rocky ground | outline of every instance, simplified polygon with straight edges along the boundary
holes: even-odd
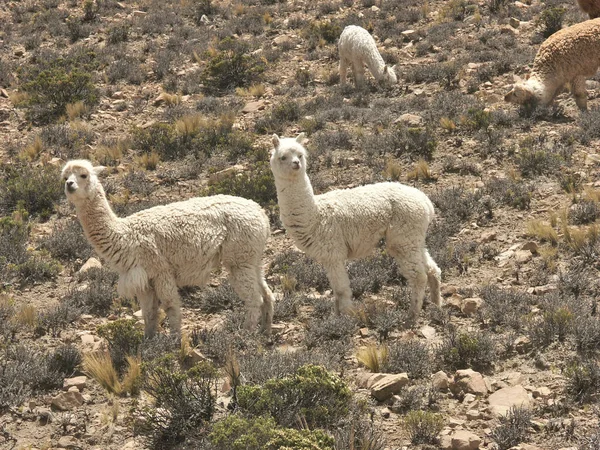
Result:
[[[287,376],[304,363],[321,364],[350,386],[360,422],[371,434],[355,431],[355,422],[316,423],[293,419],[289,428],[327,429],[337,448],[390,449],[600,449],[598,413],[600,321],[597,314],[600,198],[598,80],[588,80],[590,112],[580,114],[568,92],[560,95],[555,106],[529,111],[502,102],[514,76],[527,74],[539,45],[554,30],[586,19],[574,1],[416,0],[307,1],[107,0],[22,0],[0,4],[0,232],[0,449],[51,449],[226,448],[204,439],[234,408],[235,385],[265,385],[266,379]],[[136,343],[135,351],[145,364],[170,350],[181,367],[203,361],[216,368],[216,409],[211,419],[182,434],[177,443],[160,441],[139,424],[153,421],[143,408],[152,404],[152,383],[144,381],[142,391],[104,387],[80,359],[110,351],[115,363],[115,333],[105,325],[142,322],[136,302],[116,296],[115,278],[96,260],[62,191],[58,173],[65,160],[86,157],[109,168],[102,180],[117,214],[122,216],[154,205],[201,195],[228,193],[255,199],[269,212],[273,233],[264,259],[267,281],[278,297],[272,341],[240,329],[244,307],[227,285],[225,273],[217,273],[206,288],[182,290],[184,343],[179,346],[162,338],[152,343]],[[415,328],[405,327],[407,293],[394,262],[379,248],[371,259],[349,264],[357,314],[341,318],[332,313],[332,295],[322,268],[299,254],[279,221],[274,186],[267,163],[272,133],[291,137],[302,131],[308,134],[309,174],[317,193],[389,179],[417,186],[433,199],[438,217],[429,234],[428,248],[443,272],[443,310],[427,306]],[[373,34],[384,58],[397,72],[399,84],[380,87],[369,74],[367,87],[339,86],[336,40],[345,25],[361,25]],[[172,418],[175,411],[164,404],[150,410]]]

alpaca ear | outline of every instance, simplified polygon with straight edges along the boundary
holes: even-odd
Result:
[[[383,73],[386,74],[388,73],[388,69],[389,69],[387,65],[385,66],[384,67]]]
[[[94,166],[93,168],[94,174],[98,175],[103,172],[106,168],[105,166]]]
[[[272,142],[274,146],[275,149],[279,148],[280,144],[280,139],[277,134],[273,134],[272,138]]]
[[[296,142],[303,144],[304,141],[306,137],[306,134],[303,132],[296,137]]]

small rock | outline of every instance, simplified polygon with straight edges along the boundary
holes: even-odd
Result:
[[[94,336],[90,334],[84,334],[80,336],[83,345],[93,345],[94,341]]]
[[[514,254],[515,258],[517,262],[522,264],[528,262],[532,259],[533,256],[530,250],[517,250]]]
[[[402,37],[406,40],[413,41],[418,40],[418,32],[417,34],[416,30],[410,29],[408,30],[406,30],[400,33]]]
[[[466,430],[458,430],[451,436],[452,448],[454,450],[474,450],[478,449],[482,442],[482,441],[478,436],[471,432]]]
[[[371,11],[375,13],[379,12],[380,8],[375,5],[372,5],[371,10]]]
[[[483,233],[479,240],[480,243],[487,243],[496,240],[497,236],[497,233],[492,231],[488,231],[488,232]]]
[[[250,102],[245,105],[242,110],[242,113],[249,113],[259,111],[264,109],[266,104],[264,100],[260,100],[256,101]]]
[[[488,399],[490,412],[496,415],[506,415],[512,406],[521,406],[528,407],[531,401],[527,392],[522,385],[517,385],[510,387],[502,388],[490,395]]]
[[[533,254],[537,254],[538,252],[538,246],[535,242],[531,241],[526,243],[521,247],[521,250],[527,251],[527,250],[531,252]]]
[[[398,393],[403,387],[409,383],[409,381],[407,373],[402,373],[400,374],[384,374],[384,377],[374,383],[371,387],[371,395],[379,401],[381,402],[387,400],[394,394]]]
[[[364,337],[368,337],[370,334],[370,332],[368,328],[364,327],[359,329],[359,335],[364,338]]]
[[[212,174],[209,176],[208,183],[209,185],[213,185],[226,179],[233,177],[244,170],[244,166],[238,164],[233,166],[232,166]]]
[[[390,409],[386,408],[385,408],[381,411],[381,415],[382,417],[387,419],[388,418],[391,416],[391,412]]]
[[[473,409],[472,410],[468,410],[466,413],[466,416],[468,420],[477,420],[482,418],[484,416],[483,415],[480,411]]]
[[[530,338],[526,336],[521,336],[517,338],[516,338],[513,344],[515,346],[515,350],[520,354],[523,354],[528,352],[531,350],[532,346]]]
[[[536,398],[540,398],[545,400],[549,398],[553,398],[554,397],[554,393],[547,387],[539,387],[541,388],[534,389],[532,392],[533,397]]]
[[[132,12],[132,13],[134,17],[143,17],[147,15],[147,12],[139,10],[136,10]]]
[[[431,381],[434,388],[441,391],[446,391],[448,388],[448,378],[447,374],[443,371],[439,371],[437,372],[431,376]]]
[[[124,95],[122,91],[115,91],[111,96],[112,99],[123,99],[124,97]]]
[[[483,377],[479,372],[476,372],[471,369],[466,369],[464,370],[458,370],[455,375],[453,381],[450,386],[451,391],[456,394],[462,390],[463,392],[478,395],[483,395],[487,393],[488,389]]]
[[[290,45],[292,44],[292,40],[289,36],[285,35],[280,35],[273,40],[273,44],[276,46],[287,45],[285,44]]]
[[[16,48],[13,53],[15,57],[20,57],[24,55],[25,51],[23,48]]]
[[[464,404],[468,404],[474,402],[476,399],[475,395],[471,394],[472,393],[467,393],[466,395],[465,393],[462,403]]]
[[[436,332],[435,328],[432,327],[428,325],[426,325],[419,330],[419,334],[423,337],[428,340],[431,340],[435,338],[437,333]]]
[[[68,411],[73,409],[84,404],[84,399],[82,395],[77,391],[67,391],[59,394],[53,398],[51,402],[51,406],[61,411]]]
[[[201,17],[200,22],[204,24],[209,24],[210,22],[209,18],[205,15],[203,14]]]
[[[49,408],[39,408],[37,412],[37,416],[38,418],[39,424],[43,426],[48,424],[52,422],[53,418],[53,415]]]
[[[8,93],[5,89],[1,88],[3,89],[0,89],[0,97],[8,98],[9,97]]]
[[[466,315],[470,315],[476,313],[480,308],[483,302],[482,298],[474,297],[472,298],[466,298],[462,300],[461,307],[461,312]]]
[[[420,116],[415,114],[405,113],[400,116],[396,121],[396,122],[400,122],[408,126],[413,127],[417,127],[423,124],[424,123],[424,119]]]
[[[82,267],[80,268],[78,273],[82,274],[93,268],[102,268],[102,264],[101,263],[98,259],[94,257],[90,257]]]
[[[439,440],[439,443],[440,449],[445,450],[452,450],[452,440],[451,436],[447,435],[443,435]]]
[[[57,444],[58,448],[67,449],[80,449],[81,447],[78,443],[77,439],[75,437],[71,436],[62,436],[59,440]]]
[[[143,313],[141,309],[139,310],[134,312],[133,315],[134,317],[138,319],[142,319],[143,317]]]
[[[83,390],[86,386],[87,378],[86,376],[78,376],[76,377],[70,378],[66,378],[63,383],[63,390],[69,391],[71,387],[75,387],[79,391]]]
[[[509,20],[509,25],[516,29],[517,28],[519,28],[520,24],[520,20],[516,18],[512,17]]]

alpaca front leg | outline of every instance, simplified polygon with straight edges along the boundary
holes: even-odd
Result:
[[[228,267],[230,274],[229,280],[236,294],[244,301],[246,308],[246,317],[244,323],[244,329],[253,330],[256,326],[261,318],[265,318],[265,308],[269,309],[269,307],[264,305],[258,274],[254,267]]]
[[[358,62],[360,63],[353,63],[353,72],[356,86],[359,87],[363,86],[365,82],[365,70],[364,66],[362,62]]]
[[[261,290],[263,301],[261,308],[262,315],[261,324],[261,329],[267,337],[271,335],[272,321],[274,311],[274,297],[270,289],[267,284],[261,271],[259,271],[259,277],[260,281],[259,285]]]
[[[337,314],[348,314],[352,308],[352,292],[350,288],[350,282],[344,263],[340,263],[324,267],[326,268],[327,275],[333,290],[336,302],[335,307]]]
[[[146,339],[151,338],[156,334],[158,326],[158,300],[153,289],[150,288],[137,295],[137,297],[141,308],[144,321],[144,333]]]
[[[339,67],[339,72],[340,82],[341,86],[345,86],[347,73],[348,63],[345,59],[341,58],[340,60]]]

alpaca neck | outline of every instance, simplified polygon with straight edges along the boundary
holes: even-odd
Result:
[[[374,60],[368,60],[367,65],[374,77],[377,81],[381,80],[383,77],[385,67],[385,63],[383,59],[378,52],[374,56]]]
[[[76,204],[77,215],[83,228],[85,235],[96,251],[100,256],[111,262],[112,255],[110,251],[114,247],[116,242],[122,235],[122,225],[121,220],[115,214],[111,208],[106,198],[103,188],[99,186],[94,197],[83,202]]]
[[[304,229],[316,223],[315,217],[318,213],[318,211],[312,186],[308,177],[305,172],[304,174],[295,179],[275,179],[281,218],[284,225],[293,236],[295,230],[300,229]]]

